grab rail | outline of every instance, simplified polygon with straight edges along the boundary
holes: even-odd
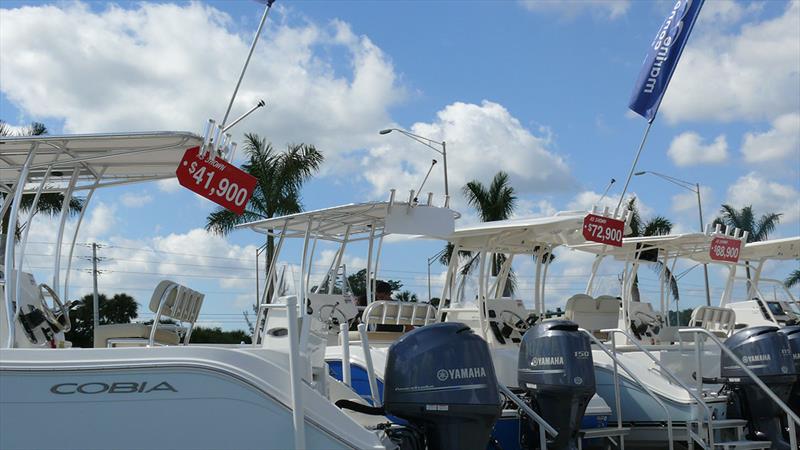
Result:
[[[513,402],[539,425],[540,447],[542,449],[547,449],[546,440],[546,436],[545,432],[549,434],[554,438],[558,435],[558,432],[522,400],[507,387],[501,383],[497,383],[501,392],[509,399]]]
[[[361,323],[357,327],[360,337],[366,365],[371,397],[373,401],[373,406],[380,407],[382,403],[381,402],[377,387],[377,382],[368,341],[367,328],[365,324]]]
[[[350,356],[349,328],[347,322],[340,325],[340,332],[342,351],[342,380],[348,387],[352,387],[351,377]]]
[[[754,373],[728,348],[715,336],[707,330],[699,328],[685,328],[677,330],[679,333],[694,334],[703,334],[710,338],[721,350],[730,357],[732,361],[742,369],[756,384],[765,393],[786,413],[789,428],[790,448],[798,448],[797,443],[797,437],[795,431],[795,424],[800,424],[800,418],[768,387],[763,382],[758,376]],[[697,377],[700,381],[700,385],[702,385],[702,376],[698,373]]]
[[[615,365],[614,369],[615,383],[615,399],[617,402],[617,408],[618,428],[621,428],[621,407],[620,403],[618,382],[616,381],[617,373],[616,365],[618,365],[630,376],[631,380],[635,382],[660,406],[663,408],[667,418],[667,425],[669,449],[674,450],[673,442],[672,421],[671,416],[667,407],[658,397],[654,392],[648,388],[645,384],[638,380],[631,370],[617,358],[615,350],[612,352],[590,332],[584,328],[578,329],[588,335],[591,341],[595,344],[614,361]],[[620,436],[621,449],[624,449],[624,437]],[[612,334],[612,344],[615,349],[615,341]]]
[[[712,423],[713,418],[711,410],[708,406],[702,399],[698,393],[693,392],[690,388],[668,369],[650,352],[644,348],[641,344],[628,333],[621,329],[605,329],[601,332],[612,333],[619,333],[626,337],[633,345],[647,356],[671,379],[681,387],[687,391],[691,397],[693,397],[704,410],[708,418],[709,442],[707,447],[705,442],[699,442],[704,448],[714,448],[713,426]],[[687,426],[687,435],[692,438]]]
[[[305,423],[304,412],[304,406],[302,400],[302,382],[299,370],[301,362],[299,358],[299,336],[296,330],[297,322],[298,318],[297,313],[297,296],[284,297],[284,303],[287,309],[287,329],[289,337],[289,366],[292,414],[293,418],[294,438],[295,449],[300,449],[305,448],[305,436],[304,427]]]

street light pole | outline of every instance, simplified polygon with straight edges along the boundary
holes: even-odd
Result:
[[[704,233],[704,225],[701,202],[700,187],[699,183],[693,183],[667,175],[651,171],[641,171],[635,173],[634,176],[639,176],[647,174],[651,174],[678,186],[693,192],[696,194],[698,207],[700,227],[700,232]],[[706,301],[706,306],[711,306],[711,303],[707,264],[703,264],[705,285]]]
[[[446,142],[441,142],[415,134],[403,129],[396,128],[382,129],[378,134],[385,135],[395,131],[396,131],[430,148],[442,156],[443,160],[444,180],[445,200],[444,207],[449,207],[449,199],[450,201],[447,166]],[[434,144],[441,146],[441,150],[431,145]]]

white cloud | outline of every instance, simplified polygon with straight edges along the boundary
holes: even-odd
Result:
[[[703,138],[698,134],[694,132],[685,132],[673,138],[667,153],[674,163],[679,166],[689,166],[701,164],[713,164],[725,162],[728,156],[728,145],[725,135],[718,135],[713,142],[708,144],[703,144]]]
[[[583,13],[591,13],[596,17],[613,20],[625,15],[631,6],[631,0],[594,0],[590,1],[582,0],[520,0],[521,5],[526,9],[533,12],[537,12],[554,13],[568,19],[574,18]]]
[[[712,120],[723,121],[772,119],[780,115],[797,111],[800,92],[800,1],[787,2],[786,11],[778,17],[745,23],[736,31],[730,32],[720,27],[728,24],[700,15],[695,31],[680,61],[661,109],[667,119],[672,123],[695,120]],[[723,16],[731,20],[740,18],[744,15],[732,11]],[[708,2],[714,4],[723,2]]]
[[[176,178],[169,178],[171,179],[158,180],[157,183],[158,189],[163,192],[172,193],[180,191],[181,187]]]
[[[139,2],[126,9],[115,5],[94,8],[82,2],[72,2],[2,10],[0,17],[1,89],[9,100],[30,116],[63,119],[65,132],[125,131],[151,129],[181,129],[199,132],[209,116],[220,120],[250,43],[252,33],[239,33],[239,24],[223,12],[197,2],[182,5]],[[376,131],[390,122],[388,108],[404,96],[389,58],[366,37],[355,34],[346,23],[337,20],[322,25],[307,21],[295,27],[279,10],[267,22],[230,116],[237,117],[263,97],[268,106],[246,120],[237,132],[254,131],[270,138],[278,149],[288,142],[314,143],[334,163],[342,152],[365,147],[378,140]]]
[[[153,197],[145,192],[129,192],[120,196],[120,200],[122,204],[126,207],[131,208],[136,208],[141,207],[153,201]]]
[[[596,205],[600,211],[607,206],[612,213],[619,202],[619,195],[615,194],[610,194],[602,198],[602,194],[592,191],[582,191],[575,195],[572,200],[567,203],[567,210],[584,211],[589,211]],[[642,216],[650,216],[654,211],[635,194],[637,193],[629,192],[625,198],[637,197],[636,204],[638,210]],[[623,202],[623,208],[628,202]]]
[[[780,160],[790,157],[797,158],[800,153],[800,113],[784,114],[775,119],[770,130],[762,133],[749,133],[745,134],[742,148],[742,152],[746,161],[754,163]]]
[[[475,178],[487,185],[498,171],[508,172],[517,194],[560,191],[573,187],[574,181],[565,160],[552,150],[552,138],[547,128],[540,128],[536,134],[525,127],[500,104],[484,100],[480,105],[457,102],[449,105],[437,113],[437,120],[432,123],[416,123],[409,129],[412,133],[447,143],[449,183],[455,206],[459,206],[459,187]],[[390,188],[397,188],[400,196],[405,197],[406,189],[418,189],[434,158],[438,161],[424,189],[440,195],[443,191],[442,161],[439,155],[399,133],[382,136],[382,144],[372,148],[362,162],[364,176],[374,186],[375,196],[384,197]]]
[[[682,190],[682,192],[672,197],[672,210],[676,212],[686,212],[697,213],[697,195],[695,192]],[[701,204],[706,206],[706,216],[710,214],[708,209],[710,205],[714,205],[712,188],[705,186],[700,186],[700,190]],[[707,223],[710,217],[705,217]]]
[[[771,181],[754,172],[752,172],[740,178],[728,188],[726,203],[738,208],[753,205],[758,214],[770,213],[774,212],[784,214],[781,218],[781,223],[790,223],[800,219],[800,192],[793,186]]]

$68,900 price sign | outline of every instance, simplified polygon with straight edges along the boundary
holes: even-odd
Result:
[[[202,196],[239,215],[243,213],[246,205],[252,195],[257,183],[256,178],[220,158],[213,161],[198,157],[199,147],[194,147],[186,150],[176,172],[179,183],[183,186]]]
[[[712,260],[719,261],[733,262],[734,263],[738,261],[742,243],[740,239],[733,239],[716,237],[712,239],[710,247],[709,255]]]
[[[624,231],[624,222],[620,220],[601,216],[593,214],[590,214],[585,217],[583,227],[583,235],[586,240],[621,247]]]

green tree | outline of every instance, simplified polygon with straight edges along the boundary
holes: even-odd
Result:
[[[628,237],[644,237],[664,235],[669,235],[673,226],[671,221],[663,216],[656,216],[646,221],[641,217],[636,201],[636,197],[631,197],[627,203],[627,207],[631,212],[632,216],[629,224],[632,231],[625,236]],[[658,249],[644,250],[640,255],[640,261],[645,261],[650,263],[659,273],[661,277],[668,277],[670,285],[670,290],[675,301],[679,301],[679,294],[677,282],[670,270],[658,258]],[[632,293],[632,300],[638,302],[640,298],[638,273],[634,279]],[[641,248],[641,244],[637,244],[637,249]]]
[[[499,171],[494,176],[488,187],[478,180],[472,180],[462,187],[462,192],[469,205],[475,209],[482,222],[489,222],[507,220],[513,213],[517,199],[514,189],[510,184],[509,175],[503,171]],[[473,255],[467,251],[461,251],[458,256],[467,261],[462,268],[462,274],[467,274],[474,268],[478,255]],[[498,275],[501,267],[506,260],[506,256],[502,254],[494,254],[490,263],[490,269],[493,275]],[[449,265],[454,247],[452,243],[447,243],[439,261],[444,265]],[[512,295],[516,286],[516,280],[513,270],[509,272],[505,288],[505,295]]]
[[[94,328],[93,319],[93,294],[87,294],[80,301],[80,305],[70,311],[71,329],[65,336],[70,341],[74,347],[80,347],[89,348],[93,347]],[[99,294],[99,323],[103,325],[108,324],[129,323],[138,316],[138,305],[134,298],[124,293],[119,293],[109,299],[105,294]]]
[[[224,331],[219,327],[210,327],[195,326],[192,331],[190,343],[237,344],[243,343],[247,344],[251,343],[251,334],[250,334],[243,330],[238,330]]]
[[[36,213],[42,213],[52,216],[60,214],[62,205],[64,200],[64,195],[60,193],[42,193],[36,206]],[[15,134],[22,136],[33,136],[44,135],[48,133],[47,127],[43,123],[37,122],[32,122],[28,127]],[[8,229],[10,217],[10,207],[8,207],[0,222],[0,250],[0,257],[5,255],[5,240],[4,236],[8,233]],[[19,210],[23,213],[29,212],[32,206],[35,194],[23,194]],[[84,199],[74,197],[70,200],[69,207],[69,213],[73,215],[79,213],[84,205]],[[0,136],[9,136],[14,134],[11,129],[4,121],[0,120]],[[20,226],[19,221],[14,232],[18,238],[23,228]],[[6,200],[6,194],[0,194],[0,205]],[[6,185],[9,189],[13,187],[12,185]]]
[[[240,215],[223,208],[219,208],[207,216],[206,229],[219,234],[227,234],[237,225],[253,221],[302,212],[303,208],[301,200],[301,191],[304,184],[312,175],[318,171],[324,159],[323,155],[313,145],[297,144],[288,145],[286,150],[282,152],[275,151],[270,143],[253,133],[246,133],[244,147],[248,160],[241,168],[258,180],[253,195],[246,206],[244,213]],[[274,238],[271,234],[273,230],[269,230],[266,245],[266,267],[269,267],[274,255]],[[257,311],[258,298],[253,311]],[[250,323],[246,312],[244,318]]]
[[[362,269],[357,272],[347,277],[348,283],[352,292],[355,297],[366,297],[366,269]],[[391,291],[395,292],[401,289],[403,285],[401,281],[397,280],[383,280],[391,286]]]
[[[747,243],[754,242],[764,241],[768,239],[768,235],[773,232],[780,221],[781,213],[768,213],[756,218],[751,205],[746,206],[739,210],[728,204],[723,204],[720,211],[721,217],[716,218],[713,222],[714,225],[720,224],[720,225],[733,227],[748,232]],[[745,261],[745,265],[748,287],[750,283],[751,277],[749,261]]]
[[[788,288],[790,288],[799,283],[800,283],[800,269],[795,269],[786,279],[783,284]]]
[[[418,298],[416,294],[408,290],[403,290],[395,293],[393,297],[395,300],[409,302],[417,302]]]

